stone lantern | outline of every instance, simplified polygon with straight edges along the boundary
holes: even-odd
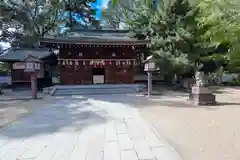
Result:
[[[29,56],[24,60],[25,64],[25,70],[23,71],[30,73],[31,77],[31,81],[32,97],[33,99],[37,99],[37,76],[39,73],[41,69],[42,63],[43,62],[36,57],[32,56]]]
[[[148,76],[148,95],[149,97],[152,93],[152,74],[155,70],[156,72],[156,64],[154,59],[153,56],[148,56],[146,60],[143,62],[145,63],[144,67],[144,71],[146,71]]]

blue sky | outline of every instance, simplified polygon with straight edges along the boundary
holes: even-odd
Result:
[[[106,9],[108,4],[109,0],[96,0],[96,2],[94,6],[95,7],[97,8],[96,18],[97,20],[101,20],[101,15],[102,9]]]
[[[102,18],[102,9],[106,9],[108,5],[109,0],[96,0],[96,2],[91,4],[92,8],[95,8],[96,10],[96,18],[97,20],[101,20]],[[79,23],[83,23],[83,21],[79,15],[73,13],[72,15],[75,20]],[[61,32],[64,32],[66,28],[65,29],[65,24],[61,25],[60,24]],[[64,18],[68,16],[68,15],[67,11],[66,13],[63,13],[65,14],[60,16],[63,18]]]

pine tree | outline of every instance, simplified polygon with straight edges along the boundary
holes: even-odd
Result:
[[[202,49],[198,37],[195,19],[197,13],[197,9],[191,6],[187,0],[175,0],[171,1],[165,0],[159,0],[157,6],[156,5],[153,0],[149,1],[143,5],[142,3],[134,12],[133,19],[128,20],[128,24],[130,29],[133,33],[136,38],[141,39],[150,39],[149,53],[154,55],[158,63],[160,70],[161,74],[166,74],[170,73],[179,75],[183,74],[190,69],[193,65],[196,59],[198,59],[200,55],[204,53],[204,49]]]
[[[205,41],[207,45],[218,50],[222,50],[221,52],[217,52],[218,56],[209,56],[216,61],[220,61],[217,59],[227,59],[229,65],[224,64],[224,70],[231,72],[240,72],[240,58],[239,54],[240,50],[239,45],[240,45],[239,41],[240,37],[240,3],[235,0],[220,0],[216,1],[206,0],[202,0],[197,3],[197,7],[199,8],[199,13],[197,19],[198,26],[201,31],[201,38]]]
[[[70,27],[70,28],[74,27],[79,26],[86,28],[93,27],[97,28],[99,27],[99,23],[97,21],[95,16],[96,14],[96,9],[95,9],[90,5],[96,1],[94,0],[57,0],[61,2],[63,6],[62,5],[63,14],[68,14],[68,18],[64,20],[66,20],[66,27]],[[79,23],[78,21],[79,19]]]
[[[107,9],[103,11],[103,22],[109,27],[112,29],[117,30],[121,28],[125,28],[125,21],[124,19],[129,16],[129,15],[133,10],[134,0],[123,0],[118,3],[114,5],[113,6],[112,1],[109,1]]]

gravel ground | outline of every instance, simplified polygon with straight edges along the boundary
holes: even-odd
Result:
[[[146,106],[139,109],[143,117],[153,124],[177,150],[185,160],[240,160],[240,121],[240,89],[236,88],[219,88],[215,88],[218,102],[222,103],[218,106],[198,107],[194,107],[191,105],[187,105],[184,103],[186,96],[181,96],[169,95],[164,98],[161,96],[152,97],[152,101],[159,101],[153,105]],[[173,102],[171,103],[165,103],[167,102]]]

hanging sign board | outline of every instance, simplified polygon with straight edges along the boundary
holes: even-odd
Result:
[[[25,60],[25,70],[23,71],[28,72],[34,72],[38,71],[36,72],[40,71],[41,67],[41,63],[43,63],[37,58],[32,56],[28,56]]]

